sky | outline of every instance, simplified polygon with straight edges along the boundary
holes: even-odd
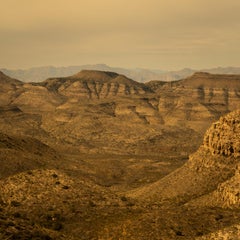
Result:
[[[18,69],[52,65],[53,66],[64,66],[102,63],[117,67],[175,70],[187,67],[197,69],[216,67],[240,66],[240,0],[127,0],[36,0],[1,0],[0,27],[0,68]]]

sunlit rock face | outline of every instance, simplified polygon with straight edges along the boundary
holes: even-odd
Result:
[[[240,110],[238,110],[220,118],[220,120],[212,125],[205,135],[204,140],[204,147],[209,149],[210,150],[212,154],[218,154],[226,156],[230,156],[239,157],[240,155]]]

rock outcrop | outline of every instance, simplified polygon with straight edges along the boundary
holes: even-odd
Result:
[[[216,188],[211,192],[195,200],[190,203],[191,205],[200,206],[209,206],[229,208],[238,208],[240,205],[240,111],[238,110],[225,116],[221,117],[219,121],[214,123],[205,134],[203,145],[204,149],[211,152],[212,158],[210,156],[210,161],[213,159],[217,159],[212,164],[217,164],[218,159],[223,158],[228,166],[231,166],[232,172],[226,180],[227,181],[220,182]],[[222,168],[220,174],[223,174],[224,170]]]
[[[142,188],[133,191],[129,196],[148,201],[151,203],[165,201],[165,199],[189,203],[194,198],[194,204],[221,206],[228,206],[240,204],[240,190],[239,186],[240,182],[239,165],[239,151],[240,147],[239,143],[240,137],[240,126],[239,122],[240,116],[240,110],[228,114],[212,125],[206,133],[203,142],[198,151],[190,156],[188,162],[183,166],[162,179],[156,182]]]
[[[204,140],[204,144],[203,142],[204,147],[210,150],[212,154],[221,154],[219,155],[238,157],[240,156],[240,110],[228,114],[229,115],[225,116],[220,118],[220,120],[212,125],[205,135]]]

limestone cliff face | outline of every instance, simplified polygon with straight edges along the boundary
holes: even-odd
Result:
[[[239,110],[226,115],[228,116],[221,117],[219,121],[213,124],[210,128],[206,133],[204,139],[204,144],[203,142],[204,147],[210,150],[212,154],[221,154],[219,155],[238,157],[240,156],[240,110]]]

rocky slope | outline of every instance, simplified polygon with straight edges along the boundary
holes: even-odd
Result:
[[[60,157],[58,153],[53,149],[39,141],[35,139],[27,137],[16,136],[4,134],[0,132],[0,159],[1,163],[0,178],[1,179],[6,177],[20,172],[34,169],[43,168],[47,166],[54,166]]]
[[[239,215],[239,207],[240,197],[239,189],[240,178],[239,169],[240,111],[238,110],[223,117],[217,122],[212,125],[210,129],[206,132],[203,143],[199,150],[191,156],[186,164],[156,182],[129,192],[128,197],[136,199],[147,209],[151,209],[133,221],[129,222],[125,230],[129,239],[143,239],[147,236],[151,236],[151,239],[219,239],[238,239],[239,235],[240,220]],[[135,233],[130,229],[138,229]]]
[[[205,134],[203,143],[198,150],[198,151],[190,156],[188,162],[182,167],[173,172],[159,181],[134,191],[130,196],[151,201],[163,201],[167,199],[173,199],[185,202],[189,201],[192,197],[196,198],[211,193],[219,188],[222,193],[224,188],[229,188],[229,184],[233,183],[231,191],[235,192],[235,184],[238,180],[239,176],[240,126],[240,111],[238,110],[223,117],[217,122],[213,124]],[[230,201],[229,195],[225,198]],[[238,192],[236,192],[236,197],[238,196]]]
[[[217,100],[222,99],[222,95],[213,96],[214,110],[210,111],[206,108],[198,90],[199,86],[194,80],[197,76],[184,80],[186,86],[180,86],[178,82],[171,85],[162,84],[158,94],[147,86],[135,82],[123,76],[109,72],[84,71],[66,78],[49,79],[39,84],[24,84],[14,80],[10,84],[7,101],[0,106],[0,159],[2,166],[0,185],[0,239],[130,239],[134,240],[155,239],[169,240],[174,239],[211,239],[223,237],[230,240],[239,237],[239,168],[240,110],[233,112],[223,117],[209,128],[198,151],[190,156],[185,164],[175,161],[199,145],[200,134],[210,121],[223,112],[228,111],[234,104],[217,104]],[[197,81],[204,85],[204,89],[214,84],[214,80],[206,81],[209,77],[201,73]],[[196,106],[187,112],[185,107],[188,102]],[[236,108],[238,99],[235,95],[228,102],[236,101]],[[238,79],[234,84],[238,90]],[[11,79],[5,83],[7,88]],[[177,121],[173,120],[176,113]],[[198,127],[198,123],[205,126]]]
[[[0,71],[0,106],[3,106],[11,103],[18,94],[20,94],[21,90],[20,89],[22,85],[22,82],[19,81],[11,78],[4,74]]]
[[[170,71],[161,73],[158,78],[153,79],[155,80],[166,81],[175,81],[186,78],[198,72],[206,72],[212,74],[232,74],[239,75],[240,73],[240,68],[238,67],[216,67],[218,68],[202,69],[198,70],[194,69],[186,68],[176,71]]]
[[[37,169],[30,171],[24,172],[11,176],[0,181],[1,199],[0,206],[5,209],[1,211],[8,216],[8,221],[12,220],[12,224],[8,226],[1,225],[0,230],[0,236],[5,233],[8,239],[28,239],[33,235],[33,239],[38,239],[39,235],[47,236],[39,239],[79,239],[80,235],[85,239],[97,239],[99,230],[110,221],[108,215],[121,217],[125,211],[127,201],[122,201],[119,197],[105,189],[96,185],[82,176],[74,177],[68,175],[61,171],[54,169]],[[18,223],[21,218],[21,225],[25,226],[24,230],[18,227]],[[0,214],[0,220],[5,224],[4,217],[2,220]],[[89,222],[94,222],[94,226],[89,224]]]

